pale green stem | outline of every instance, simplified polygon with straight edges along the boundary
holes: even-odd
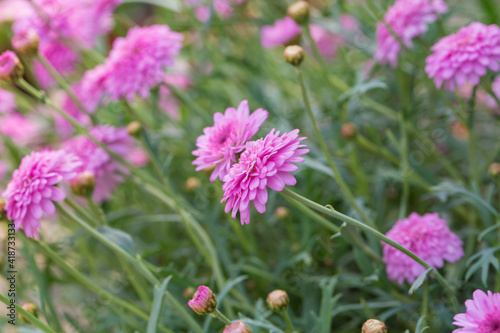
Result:
[[[210,314],[213,318],[215,318],[219,320],[227,326],[231,325],[231,320],[228,319],[220,310],[216,308],[214,312]]]
[[[454,291],[451,286],[438,271],[414,253],[398,243],[389,238],[375,229],[355,219],[336,211],[332,206],[323,206],[300,195],[286,188],[282,193],[284,193],[293,199],[297,200],[310,207],[318,211],[345,222],[354,226],[372,235],[376,238],[399,250],[413,259],[427,269],[432,269],[432,273],[445,289],[448,293],[451,301],[456,311],[458,311],[458,302],[455,296]]]
[[[469,169],[471,180],[471,186],[473,191],[475,191],[480,182],[479,178],[480,176],[477,171],[477,165],[478,161],[477,152],[477,139],[474,130],[474,121],[475,103],[476,97],[477,87],[474,87],[472,95],[469,100],[467,113],[468,115],[467,125],[468,129],[468,139],[469,161]]]
[[[425,281],[424,283],[423,290],[422,309],[421,316],[424,317],[428,324],[430,321],[428,315],[429,295],[429,281]]]
[[[290,332],[294,332],[295,330],[290,318],[287,312],[287,310],[284,310],[280,312],[280,313],[284,319],[286,323],[287,327],[287,328]]]
[[[128,277],[129,277],[129,280],[136,291],[140,298],[148,308],[151,308],[151,304],[152,304],[151,300],[147,291],[144,287],[138,275],[131,269],[130,264],[119,256],[117,256]]]
[[[322,150],[334,175],[334,177],[347,200],[356,211],[365,223],[369,225],[374,226],[373,221],[368,217],[355,200],[354,196],[342,177],[332,158],[327,146],[320,131],[318,127],[313,113],[311,108],[307,91],[304,82],[300,68],[297,67],[297,75],[299,84],[301,89],[302,95],[304,102],[306,111],[312,123],[316,138],[317,139]]]
[[[99,221],[99,225],[105,225],[106,223],[106,217],[104,213],[101,208],[101,207],[98,206],[92,198],[90,195],[87,199],[88,204],[90,208],[90,209],[98,220]]]
[[[25,310],[20,306],[16,303],[15,304],[15,308],[18,313],[22,315],[30,322],[35,326],[40,329],[44,332],[49,333],[56,333],[56,331],[55,331],[37,318],[30,313]],[[11,304],[9,299],[4,296],[5,295],[0,294],[0,301],[6,305],[10,305]]]

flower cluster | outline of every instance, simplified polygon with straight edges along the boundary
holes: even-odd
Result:
[[[473,294],[473,299],[465,301],[466,311],[467,312],[455,315],[453,325],[460,326],[461,328],[454,330],[453,333],[500,333],[500,293],[493,293],[489,290],[486,294],[484,291],[478,289]]]
[[[396,68],[398,61],[398,56],[401,49],[400,40],[405,47],[412,48],[412,39],[423,34],[427,31],[429,24],[434,22],[438,19],[440,14],[446,13],[448,9],[444,0],[397,0],[388,10],[384,16],[385,22],[378,22],[376,34],[377,42],[377,47],[375,53],[375,59],[383,64],[387,63]],[[390,30],[386,25],[390,26]]]
[[[464,255],[463,244],[459,237],[450,231],[445,220],[439,218],[438,213],[431,213],[421,216],[416,213],[412,213],[408,218],[398,221],[386,235],[389,238],[410,250],[433,267],[440,268],[444,266],[444,261],[453,262],[457,261]],[[401,285],[406,280],[411,283],[426,270],[424,267],[402,252],[389,245],[384,244],[383,255],[383,259],[386,264],[386,268],[389,279],[396,281]]]

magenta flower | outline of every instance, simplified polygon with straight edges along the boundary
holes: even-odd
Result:
[[[33,144],[39,142],[42,130],[42,126],[39,120],[28,118],[16,112],[3,115],[0,119],[0,133],[10,138],[16,145],[23,146]]]
[[[339,45],[345,40],[341,36],[335,33],[329,31],[318,25],[312,24],[310,26],[310,31],[311,35],[319,50],[325,59],[330,59],[334,58],[337,52]]]
[[[252,331],[247,325],[240,321],[236,321],[231,324],[224,329],[223,333],[252,333]]]
[[[62,181],[70,179],[77,175],[75,171],[80,165],[78,161],[74,156],[63,151],[57,151],[33,152],[30,155],[23,158],[18,170],[14,171],[13,176],[5,191],[2,196],[6,198],[6,202],[7,218],[14,220],[16,232],[22,227],[27,237],[39,239],[38,231],[41,219],[44,212],[51,215],[55,213],[55,207],[52,201],[60,201],[64,200],[66,195],[62,190],[55,186]]]
[[[63,149],[69,153],[75,154],[81,162],[81,166],[76,171],[79,173],[85,171],[89,171],[95,175],[95,186],[93,196],[93,200],[100,203],[110,198],[112,192],[123,179],[122,175],[127,173],[127,169],[117,162],[103,149],[95,144],[88,138],[84,136],[78,136],[66,141],[63,145]],[[133,141],[124,128],[119,129],[109,126],[96,126],[89,130],[91,136],[97,140],[105,144],[111,151],[124,157],[132,150],[133,145]]]
[[[231,107],[225,110],[225,114],[217,113],[214,114],[214,126],[205,128],[202,135],[197,138],[196,146],[199,148],[191,153],[197,157],[191,164],[197,165],[196,172],[213,166],[216,166],[210,177],[210,181],[214,181],[218,178],[222,180],[237,159],[237,154],[241,153],[245,147],[245,143],[253,137],[257,132],[262,124],[267,118],[268,112],[260,108],[256,110],[250,115],[250,111],[247,100],[245,100],[240,103],[237,110]]]
[[[226,214],[232,209],[232,217],[236,219],[236,213],[240,211],[241,224],[250,224],[250,202],[253,201],[256,210],[261,213],[265,213],[268,194],[266,186],[276,191],[282,191],[286,185],[296,185],[296,178],[289,173],[298,169],[293,163],[299,163],[305,160],[300,156],[310,151],[302,148],[306,146],[299,143],[306,137],[297,138],[300,130],[296,129],[279,137],[280,131],[275,133],[273,129],[267,136],[256,141],[247,142],[245,151],[241,154],[238,164],[234,164],[224,178],[224,195],[221,202],[227,201],[225,209]]]
[[[277,46],[284,45],[299,37],[301,32],[301,28],[292,18],[288,17],[278,20],[271,26],[266,26],[262,27],[261,32],[261,41],[262,45],[266,48],[271,48]]]
[[[386,235],[389,238],[410,250],[429,264],[436,269],[444,266],[444,261],[453,262],[457,261],[464,255],[463,248],[463,244],[459,237],[449,230],[445,220],[441,219],[437,213],[431,213],[421,216],[416,213],[412,213],[408,218],[398,221]],[[426,270],[425,268],[402,252],[384,243],[383,246],[383,259],[386,264],[386,269],[389,279],[395,281],[401,284],[406,280],[411,283]]]
[[[473,299],[465,301],[466,313],[463,313],[455,315],[453,325],[459,326],[463,327],[453,331],[453,333],[500,333],[500,293],[493,293],[489,291],[486,293],[478,289],[473,294]]]
[[[389,24],[394,32],[408,48],[413,48],[412,39],[423,34],[427,31],[429,24],[434,22],[438,19],[439,15],[448,12],[447,4],[442,0],[397,0],[388,10],[384,16],[384,20]],[[380,22],[377,25],[376,37],[377,41],[377,45],[375,53],[375,60],[383,64],[389,63],[392,67],[396,67],[398,62],[398,55],[401,49],[401,45],[384,23]]]
[[[21,63],[19,59],[15,53],[9,50],[7,50],[0,55],[0,80],[9,80],[18,75],[19,70],[21,67]]]
[[[118,38],[114,41],[112,49],[104,65],[107,74],[103,81],[104,90],[112,99],[117,100],[123,97],[132,100],[137,94],[146,99],[150,93],[150,89],[162,82],[164,75],[164,68],[174,64],[174,57],[180,52],[182,45],[183,35],[173,31],[166,25],[156,25],[148,27],[137,27],[130,29],[125,38]]]
[[[5,113],[11,113],[15,111],[16,109],[16,105],[15,96],[12,92],[4,90],[0,88],[0,114]]]
[[[80,60],[78,55],[65,45],[59,42],[44,42],[39,44],[39,51],[58,72],[63,75],[67,75],[75,71],[75,66]],[[37,80],[43,88],[47,88],[57,82],[39,61],[35,61],[34,68]]]
[[[461,28],[457,33],[444,37],[431,48],[433,52],[426,60],[427,65],[425,69],[429,77],[434,79],[437,88],[441,88],[444,82],[444,88],[454,92],[455,85],[462,86],[468,81],[477,86],[480,81],[480,77],[486,75],[488,67],[495,72],[500,70],[500,28],[496,25],[487,26],[478,22],[474,22],[468,26]]]
[[[217,304],[216,297],[214,293],[213,293],[211,289],[205,286],[200,285],[197,290],[193,296],[192,300],[189,301],[188,304],[197,314],[202,315],[209,314],[215,311]]]

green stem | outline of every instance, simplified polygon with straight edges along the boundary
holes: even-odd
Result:
[[[401,157],[402,155],[401,169],[403,180],[403,191],[401,199],[400,207],[399,218],[402,219],[406,217],[406,213],[409,201],[409,192],[410,192],[408,179],[410,171],[410,167],[408,159],[408,140],[404,116],[404,111],[400,115],[401,144]]]
[[[88,206],[89,204],[90,209],[93,213],[99,222],[98,221],[99,225],[105,225],[107,220],[105,215],[101,208],[101,207],[98,206],[92,198],[91,196],[87,198]]]
[[[421,316],[425,318],[425,319],[429,324],[430,320],[426,317],[428,317],[428,313],[429,295],[429,283],[430,282],[426,281],[424,283],[423,295],[422,304],[422,309]]]
[[[309,99],[300,68],[297,66],[297,76],[305,106],[306,111],[312,123],[315,135],[333,173],[334,177],[338,184],[342,192],[350,204],[354,208],[364,222],[369,225],[374,226],[374,224],[357,203],[354,196],[342,177],[332,158],[327,146],[320,131],[318,127],[313,113],[310,104]]]
[[[18,313],[22,315],[35,326],[40,329],[44,332],[49,333],[56,333],[56,331],[55,331],[30,313],[26,311],[20,306],[16,303],[15,304],[15,308]],[[5,295],[0,294],[0,301],[6,305],[10,305],[11,304],[9,299],[4,296]]]
[[[467,113],[468,117],[467,122],[468,132],[468,140],[469,162],[469,169],[471,180],[471,187],[474,192],[476,188],[479,185],[479,175],[477,171],[477,165],[478,161],[477,156],[477,150],[476,137],[474,131],[474,112],[477,88],[478,87],[474,87],[473,92],[468,104],[467,109]]]
[[[217,308],[216,308],[214,312],[210,314],[212,317],[217,319],[224,323],[227,326],[231,325],[232,322]]]
[[[149,309],[150,308],[152,303],[151,300],[147,291],[144,287],[140,278],[131,268],[130,264],[123,259],[119,256],[117,256],[119,260],[121,265],[124,269],[129,279],[129,280],[136,291],[139,297]]]
[[[455,296],[453,288],[451,286],[437,270],[411,251],[373,228],[355,219],[341,213],[337,211],[332,207],[328,205],[327,206],[323,206],[300,195],[286,188],[283,192],[291,198],[300,202],[318,211],[345,222],[354,226],[372,235],[376,238],[399,250],[413,259],[427,269],[432,269],[432,273],[445,289],[448,293],[451,301],[456,311],[458,311],[458,302]]]
[[[287,312],[287,310],[284,310],[280,312],[280,313],[284,319],[286,323],[287,327],[287,328],[290,332],[294,332],[295,330],[290,318]]]

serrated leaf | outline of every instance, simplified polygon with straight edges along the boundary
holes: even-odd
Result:
[[[126,251],[135,256],[137,253],[135,245],[133,240],[131,236],[127,233],[123,231],[106,226],[102,226],[97,229],[98,231],[114,243],[116,244]]]
[[[151,313],[148,323],[147,328],[147,333],[156,333],[157,329],[159,316],[161,311],[161,309],[163,302],[163,298],[167,288],[168,284],[173,276],[169,276],[162,282],[161,286],[154,286],[154,295]]]
[[[409,290],[408,294],[412,295],[413,294],[419,289],[424,282],[427,276],[432,270],[432,268],[428,268],[425,272],[420,275],[413,283]]]
[[[471,256],[467,262],[467,266],[471,265],[470,266],[466,273],[465,279],[469,280],[472,275],[481,268],[481,279],[484,285],[487,286],[487,279],[491,264],[498,272],[500,268],[498,259],[495,256],[495,252],[500,249],[500,247],[496,247],[494,248],[489,248],[481,251]],[[476,262],[472,264],[475,260]]]

